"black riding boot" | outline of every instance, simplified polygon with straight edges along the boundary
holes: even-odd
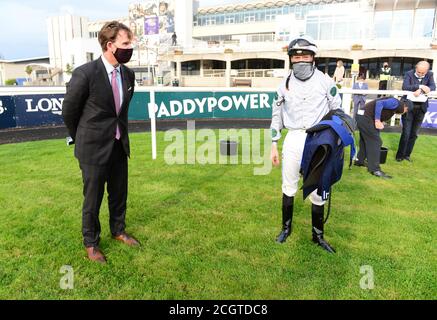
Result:
[[[320,246],[327,251],[331,253],[335,253],[335,251],[324,238],[324,206],[317,206],[313,204],[312,207],[312,241]]]
[[[276,240],[279,243],[284,243],[289,235],[291,234],[292,230],[292,223],[293,209],[294,197],[289,197],[284,194],[283,193],[282,208],[282,220],[283,228]]]

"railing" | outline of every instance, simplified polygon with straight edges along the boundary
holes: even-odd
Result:
[[[284,75],[283,69],[231,69],[231,77],[244,78],[267,77],[267,78],[278,77],[282,78]],[[203,69],[203,77],[226,77],[226,69]],[[182,75],[187,76],[198,76],[200,73],[200,71],[197,71],[189,73],[187,72],[182,72]]]
[[[351,115],[352,105],[352,95],[356,94],[365,95],[378,95],[391,96],[399,98],[400,97],[405,96],[411,93],[410,91],[394,90],[356,90],[348,88],[341,88],[340,93],[343,95],[342,100],[342,107],[345,112]],[[397,119],[400,119],[401,115],[397,115],[391,119],[390,125],[393,126],[395,125]],[[437,90],[428,94],[427,96],[432,99],[437,99]]]
[[[226,71],[227,70],[221,69],[206,69],[208,70],[203,70],[203,73],[204,77],[225,77]]]
[[[248,78],[255,77],[265,77],[267,78],[278,77],[282,78],[285,74],[284,73],[284,69],[237,69],[239,70],[235,70],[231,71],[231,76],[238,77]]]

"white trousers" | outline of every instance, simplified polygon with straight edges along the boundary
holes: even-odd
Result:
[[[298,184],[300,177],[300,169],[307,133],[303,130],[290,130],[287,135],[284,141],[282,151],[282,192],[289,197],[294,197],[298,190]],[[311,203],[318,206],[321,206],[325,204],[321,196],[317,195],[317,189],[310,196]]]

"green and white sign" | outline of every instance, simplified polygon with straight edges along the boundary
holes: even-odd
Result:
[[[272,111],[271,109],[274,99],[274,92],[155,92],[155,104],[153,107],[150,102],[150,93],[146,92],[138,92],[134,96],[130,106],[129,120],[144,120],[149,119],[149,108],[154,108],[157,119],[172,119],[217,118],[233,118],[266,119],[271,118]]]

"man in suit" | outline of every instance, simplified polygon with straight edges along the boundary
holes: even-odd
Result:
[[[414,105],[412,109],[402,116],[402,132],[396,157],[396,160],[399,162],[404,160],[411,161],[410,157],[417,139],[419,130],[423,122],[423,120],[428,108],[428,99],[424,102],[410,102]],[[414,96],[416,98],[423,94],[427,94],[431,91],[437,90],[436,89],[433,73],[429,71],[431,65],[426,61],[420,61],[416,66],[415,70],[412,70],[406,73],[403,83],[402,89],[408,91],[412,91]]]
[[[106,183],[108,194],[108,204],[110,216],[110,227],[113,238],[131,246],[139,245],[138,241],[125,232],[125,224],[128,178],[128,166],[127,159],[130,155],[128,131],[128,109],[134,90],[135,77],[134,72],[123,65],[130,60],[133,51],[132,44],[133,35],[130,29],[125,25],[116,21],[105,24],[99,33],[98,39],[103,51],[101,58],[79,67],[74,71],[71,79],[67,86],[67,92],[64,100],[62,113],[64,122],[75,145],[75,155],[78,160],[82,172],[84,200],[82,214],[82,229],[84,244],[90,260],[105,263],[106,258],[99,248],[100,235],[101,229],[99,219],[99,212]]]
[[[354,108],[353,113],[353,118],[356,119],[356,117],[358,110],[363,109],[365,104],[366,104],[366,95],[362,94],[354,94],[353,97]],[[354,83],[353,88],[355,90],[368,90],[368,84],[363,81],[365,80],[364,75],[363,76],[362,74],[358,76],[357,81],[358,82]]]

